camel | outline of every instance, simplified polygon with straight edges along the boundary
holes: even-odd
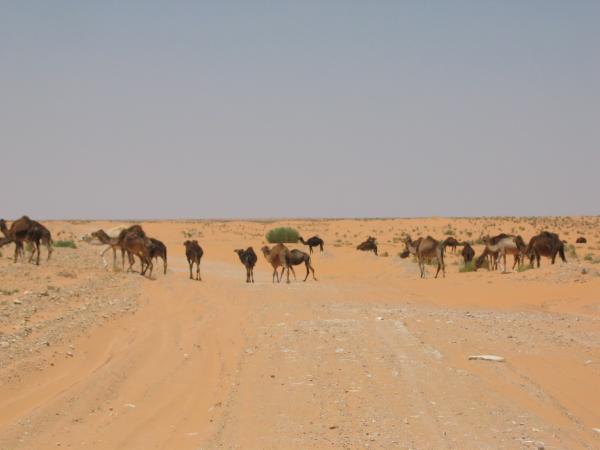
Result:
[[[133,256],[138,256],[141,264],[141,270],[140,274],[143,276],[149,270],[148,278],[152,278],[153,265],[150,251],[151,249],[151,241],[145,237],[141,237],[136,232],[132,232],[126,234],[121,241],[120,246],[123,254],[126,253],[130,256],[129,260],[130,264],[127,271],[133,271],[132,267],[134,259]]]
[[[530,266],[533,267],[534,258],[537,262],[537,267],[540,268],[540,260],[541,256],[545,256],[551,259],[551,264],[554,264],[558,253],[563,262],[567,262],[565,257],[564,244],[559,238],[558,234],[545,231],[542,231],[541,233],[531,238],[531,239],[524,252],[530,259]]]
[[[446,247],[451,247],[452,249],[452,253],[455,253],[456,251],[456,247],[460,245],[461,245],[457,239],[452,236],[449,237],[445,239]]]
[[[118,244],[121,249],[122,261],[122,267],[125,271],[125,254],[127,251],[124,246],[124,240],[126,236],[131,235],[144,239],[146,239],[146,235],[141,226],[136,224],[129,227],[123,230],[119,233],[118,240]],[[129,271],[132,267],[132,264],[130,264]],[[129,258],[131,263],[132,258]],[[149,245],[148,243],[145,244]]]
[[[489,236],[483,238],[485,248],[482,254],[476,261],[476,266],[479,267],[483,264],[483,258],[491,254],[492,256],[492,261],[491,270],[494,270],[498,268],[498,260],[502,257],[503,259],[504,267],[503,271],[506,272],[506,255],[510,254],[514,256],[514,261],[512,271],[517,265],[521,266],[526,245],[525,244],[521,236],[508,235],[503,233],[490,238]]]
[[[150,250],[150,255],[151,259],[157,259],[160,257],[163,261],[163,269],[165,276],[167,272],[167,249],[163,242],[159,240],[153,238],[149,238],[151,243]]]
[[[365,241],[361,243],[357,246],[357,250],[364,251],[373,251],[376,256],[378,255],[378,251],[376,242],[376,238],[369,236]]]
[[[320,247],[320,251],[323,252],[324,246],[324,242],[320,237],[316,236],[309,238],[306,242],[300,235],[299,240],[302,244],[309,246],[309,253],[312,254],[313,252],[313,247]]]
[[[20,254],[24,259],[24,242],[30,242],[34,249],[31,254],[29,261],[31,263],[37,250],[37,260],[36,264],[39,265],[40,256],[39,247],[41,241],[47,248],[48,252],[47,260],[50,260],[53,250],[53,242],[50,231],[46,227],[40,223],[31,219],[27,216],[23,216],[11,224],[10,230],[7,228],[5,219],[0,219],[0,231],[7,237],[11,237],[15,245],[14,262],[16,262]]]
[[[186,240],[183,244],[186,250],[186,255],[189,266],[190,275],[190,279],[194,279],[200,281],[202,281],[200,273],[200,265],[201,259],[203,255],[203,248],[199,245],[197,240]],[[192,271],[194,263],[196,264],[196,277],[194,278],[192,274]]]
[[[267,246],[263,246],[261,250],[266,259],[272,266],[274,270],[273,271],[272,281],[275,282],[275,278],[279,283],[281,280],[277,269],[281,266],[285,270],[287,267],[287,283],[290,283],[289,276],[289,271],[290,251],[285,245],[281,244],[277,244],[272,249]],[[282,275],[283,277],[283,270]]]
[[[436,259],[437,263],[437,269],[435,277],[436,279],[438,276],[441,269],[445,279],[445,266],[443,256],[444,258],[445,241],[438,241],[430,236],[413,241],[408,235],[404,241],[407,251],[415,255],[419,266],[421,278],[425,278],[425,261],[428,260]]]
[[[475,252],[469,243],[465,242],[462,243],[463,246],[463,250],[461,251],[461,255],[463,258],[465,266],[470,263],[473,259],[475,255]]]
[[[246,282],[248,283],[252,282],[254,284],[253,269],[257,262],[257,256],[252,247],[248,247],[245,251],[244,249],[237,249],[233,251],[238,254],[240,260],[244,265],[246,269],[247,275]]]
[[[293,266],[298,265],[304,263],[306,268],[306,275],[304,281],[305,282],[309,275],[309,271],[312,272],[313,278],[316,282],[317,280],[314,269],[311,263],[311,259],[310,255],[300,250],[294,249],[290,251],[290,256],[288,260],[289,269],[290,268],[295,280],[296,278],[295,272]],[[281,277],[283,277],[284,268],[282,268]]]
[[[116,270],[116,251],[121,248],[119,241],[119,237],[115,236],[111,237],[102,229],[92,232],[90,236],[93,239],[95,239],[108,246],[100,253],[104,263],[104,267],[107,267],[107,263],[104,259],[104,255],[108,250],[113,249],[113,270]]]

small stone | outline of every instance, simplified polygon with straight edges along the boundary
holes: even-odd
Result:
[[[13,299],[13,304],[17,305],[21,305],[22,303],[23,302],[17,299],[15,299],[14,301]]]

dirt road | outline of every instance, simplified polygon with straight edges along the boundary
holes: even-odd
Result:
[[[110,320],[55,348],[51,366],[2,381],[0,404],[0,449],[92,448],[105,449],[298,448],[527,448],[600,448],[600,389],[600,319],[594,299],[599,287],[597,279],[569,288],[528,280],[526,299],[514,275],[484,274],[458,280],[418,280],[413,262],[376,257],[342,248],[313,256],[319,281],[272,285],[267,265],[260,261],[254,286],[243,283],[246,274],[227,244],[206,253],[201,283],[188,280],[182,250],[174,250],[167,276],[157,275],[155,281],[138,280],[134,275],[118,274],[115,283],[134,283],[139,295],[137,311]],[[467,356],[484,353],[504,356],[506,362],[470,361]],[[576,311],[563,309],[561,299],[570,295],[587,306]],[[542,308],[528,305],[532,298],[546,302]]]

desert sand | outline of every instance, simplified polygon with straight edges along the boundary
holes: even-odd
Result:
[[[141,221],[148,234],[164,241],[169,248],[169,271],[163,276],[161,263],[156,264],[153,280],[103,267],[99,253],[102,248],[78,240],[93,230],[134,222],[45,221],[55,239],[75,239],[78,249],[57,248],[49,263],[42,248],[42,264],[12,263],[12,246],[3,247],[0,263],[0,449],[155,449],[266,448],[559,449],[600,448],[600,263],[600,217],[567,217],[563,218],[466,218],[239,221]],[[543,261],[540,269],[504,273],[485,270],[460,274],[458,254],[446,253],[446,278],[433,279],[433,266],[427,266],[427,279],[420,279],[415,261],[399,258],[401,233],[441,238],[450,232],[461,240],[477,240],[480,235],[501,232],[520,234],[527,240],[543,228],[557,232],[569,243],[568,263]],[[259,251],[270,228],[289,225],[297,228],[306,239],[316,233],[325,240],[325,251],[312,254],[318,280],[303,282],[304,267],[297,267],[298,281],[273,285],[270,268]],[[189,236],[199,240],[205,252],[202,262],[202,282],[190,281],[182,243]],[[245,284],[245,271],[233,249],[251,245],[259,255],[254,284]],[[354,249],[368,235],[377,236],[380,257]],[[469,360],[469,355],[500,355],[504,362]],[[588,243],[573,245],[578,236],[585,236]]]

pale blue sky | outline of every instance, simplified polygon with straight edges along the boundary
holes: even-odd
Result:
[[[0,203],[0,217],[12,218],[26,213],[37,218],[142,218],[287,217],[599,214],[600,124],[600,1],[479,1],[317,1],[137,2],[25,1],[3,2],[0,8],[0,146],[4,194]]]

